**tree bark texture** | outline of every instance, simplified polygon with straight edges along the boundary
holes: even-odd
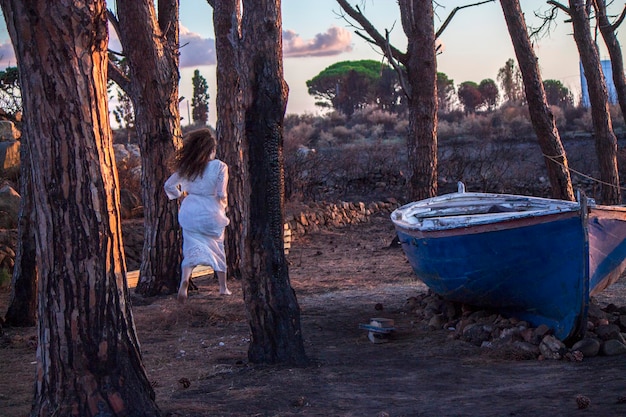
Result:
[[[251,256],[251,275],[245,277],[243,284],[244,296],[251,332],[251,340],[248,352],[249,360],[254,363],[306,364],[307,360],[304,351],[300,320],[300,309],[289,279],[288,268],[284,253],[283,229],[284,215],[283,138],[283,125],[288,89],[283,77],[282,54],[282,25],[279,0],[243,0],[242,36],[245,50],[245,58],[241,61],[247,76],[245,104],[245,132],[249,149],[250,210],[249,214],[250,232],[248,243]]]
[[[523,13],[520,6],[519,0],[500,0],[501,5],[522,75],[531,119],[545,162],[552,189],[552,197],[565,200],[576,201],[571,181],[566,153],[560,138],[554,117],[548,104],[536,57],[527,31]]]
[[[241,13],[238,0],[216,0],[211,2],[213,7],[213,20],[215,35],[215,44],[217,60],[216,72],[217,86],[217,122],[218,152],[223,155],[223,160],[229,165],[229,193],[228,215],[230,222],[226,232],[226,245],[228,269],[229,276],[238,279],[251,275],[251,254],[247,244],[250,224],[248,220],[250,188],[248,166],[248,146],[244,132],[243,89],[244,78],[240,73],[241,35],[240,31]]]
[[[624,67],[623,56],[619,42],[616,35],[617,27],[611,24],[607,15],[607,7],[606,0],[595,0],[594,4],[599,27],[610,57],[612,69],[612,76],[617,95],[618,102],[620,107],[623,119],[626,120],[626,77],[624,71]]]
[[[179,43],[178,0],[158,0],[158,19],[153,0],[116,0],[122,46],[128,61],[130,73],[130,95],[135,111],[135,124],[141,152],[142,168],[142,197],[144,209],[144,238],[139,282],[135,291],[146,296],[175,292],[179,285],[182,239],[182,235],[177,219],[179,204],[177,200],[169,201],[163,190],[163,184],[170,174],[169,162],[176,149],[182,145],[182,135],[178,105],[179,93],[178,51]]]
[[[437,192],[437,83],[437,69],[435,45],[434,16],[433,3],[429,1],[417,0],[399,0],[402,26],[408,41],[405,66],[410,90],[408,94],[409,122],[409,130],[407,142],[409,161],[413,168],[409,179],[410,185],[411,199],[419,200],[435,196]]]
[[[6,323],[10,326],[19,327],[29,327],[37,325],[37,271],[34,210],[32,184],[30,172],[28,149],[25,143],[28,139],[24,135],[21,140],[23,144],[20,148],[20,158],[22,162],[20,166],[20,193],[21,197],[18,221],[18,235],[16,255],[11,286],[12,290],[5,318]]]
[[[589,22],[589,15],[584,0],[569,0],[569,12],[573,27],[574,37],[579,53],[585,76],[587,80],[589,96],[591,107],[592,124],[594,129],[596,154],[598,159],[601,183],[601,199],[603,204],[620,204],[620,196],[619,177],[617,163],[617,139],[614,133],[610,116],[607,87],[603,75],[598,51],[592,37]]]
[[[119,195],[107,104],[107,19],[104,1],[82,2],[69,0],[37,1],[0,0],[17,58],[21,84],[25,119],[24,128],[30,161],[36,222],[35,232],[39,273],[38,298],[38,338],[35,392],[31,416],[157,416],[160,412],[154,401],[154,393],[143,367],[129,303],[121,233]]]

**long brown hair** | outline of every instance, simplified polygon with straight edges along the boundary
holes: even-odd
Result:
[[[215,150],[217,145],[216,140],[210,129],[206,128],[201,128],[187,133],[183,139],[183,145],[176,153],[173,164],[173,168],[183,177],[190,180],[193,180],[202,174],[206,166],[211,159],[211,155]]]

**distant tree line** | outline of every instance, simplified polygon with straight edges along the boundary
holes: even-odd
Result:
[[[317,106],[338,111],[349,117],[357,110],[373,105],[390,112],[399,113],[406,111],[406,98],[402,93],[401,82],[398,72],[385,63],[372,60],[361,60],[357,61],[343,61],[331,65],[306,82],[309,94],[315,98]],[[491,111],[503,104],[526,105],[521,74],[513,59],[509,59],[498,72],[498,83],[492,79],[485,79],[477,83],[473,81],[463,81],[457,88],[452,80],[444,73],[438,71],[437,78],[438,111],[443,114],[462,109],[467,115],[480,111]],[[550,79],[543,82],[549,104],[565,108],[574,106],[573,94],[560,81]]]

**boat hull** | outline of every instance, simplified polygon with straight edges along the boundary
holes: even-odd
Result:
[[[505,315],[528,321],[535,326],[543,324],[553,328],[556,336],[563,339],[579,335],[585,328],[589,297],[588,262],[588,244],[584,221],[577,211],[525,218],[467,228],[460,228],[438,231],[423,231],[396,226],[399,239],[416,276],[436,293],[449,300],[494,309]]]

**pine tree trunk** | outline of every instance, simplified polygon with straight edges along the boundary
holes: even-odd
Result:
[[[437,67],[435,47],[434,18],[433,5],[431,1],[415,0],[398,0],[403,28],[408,40],[408,45],[405,64],[410,90],[408,99],[409,115],[409,130],[407,140],[408,159],[411,167],[410,186],[410,197],[415,200],[419,200],[435,196],[437,192],[437,154],[438,150],[437,139]]]
[[[34,213],[32,187],[28,154],[26,143],[28,138],[23,136],[21,141],[20,154],[20,193],[21,197],[18,224],[18,235],[15,262],[11,286],[12,290],[6,315],[5,320],[9,326],[20,327],[29,327],[37,325],[37,296],[36,292],[37,284],[37,270]]]
[[[217,122],[218,152],[223,154],[223,159],[229,166],[229,193],[228,215],[230,222],[226,232],[226,246],[229,277],[240,279],[251,274],[251,257],[247,244],[249,224],[247,220],[249,215],[249,200],[250,190],[248,166],[248,146],[245,141],[242,100],[243,79],[240,73],[240,62],[239,57],[241,53],[240,35],[241,12],[239,8],[239,0],[218,0],[213,2],[213,19],[215,34],[215,44],[217,59],[216,75],[217,81]]]
[[[537,62],[528,34],[522,11],[518,0],[502,0],[500,1],[521,72],[525,88],[525,92],[531,119],[545,162],[552,189],[552,197],[560,199],[574,201],[575,197],[571,181],[565,149],[562,144],[555,120],[548,104]]]
[[[169,201],[163,190],[163,184],[171,173],[168,164],[170,158],[181,143],[182,136],[178,105],[178,85],[179,81],[178,62],[178,2],[174,0],[159,0],[158,22],[153,2],[132,0],[117,0],[117,8],[122,44],[130,69],[130,94],[135,111],[135,123],[141,152],[142,168],[142,197],[144,209],[144,238],[139,282],[135,291],[146,296],[174,293],[177,289],[180,279],[182,235],[177,219],[179,204],[177,200]]]
[[[283,125],[288,89],[283,77],[282,54],[282,26],[279,0],[244,0],[242,32],[245,48],[244,73],[249,74],[246,93],[245,132],[249,148],[250,172],[250,210],[249,214],[250,232],[248,243],[251,254],[251,275],[244,277],[243,288],[251,332],[251,340],[248,353],[249,361],[256,363],[268,363],[303,364],[307,362],[304,350],[300,321],[300,309],[289,280],[288,268],[284,253],[283,230],[284,208],[283,147]]]
[[[30,156],[36,224],[35,232],[39,273],[38,298],[38,338],[35,392],[31,416],[157,416],[160,412],[154,401],[154,393],[143,367],[129,303],[121,235],[119,193],[107,104],[107,15],[104,1],[88,2],[34,0],[27,3],[16,0],[0,0],[19,65],[25,121],[24,126]]]
[[[594,128],[596,153],[600,170],[601,188],[601,203],[606,204],[620,204],[620,199],[619,177],[617,165],[617,139],[614,133],[609,109],[608,94],[601,67],[599,55],[591,34],[589,23],[589,19],[584,0],[569,0],[569,10],[574,32],[574,38],[577,46],[587,82],[591,109],[592,123]]]
[[[623,56],[620,45],[615,32],[617,28],[612,26],[607,15],[607,9],[606,0],[595,0],[594,4],[599,27],[610,57],[612,69],[612,77],[623,119],[626,121],[626,76],[624,70]]]

